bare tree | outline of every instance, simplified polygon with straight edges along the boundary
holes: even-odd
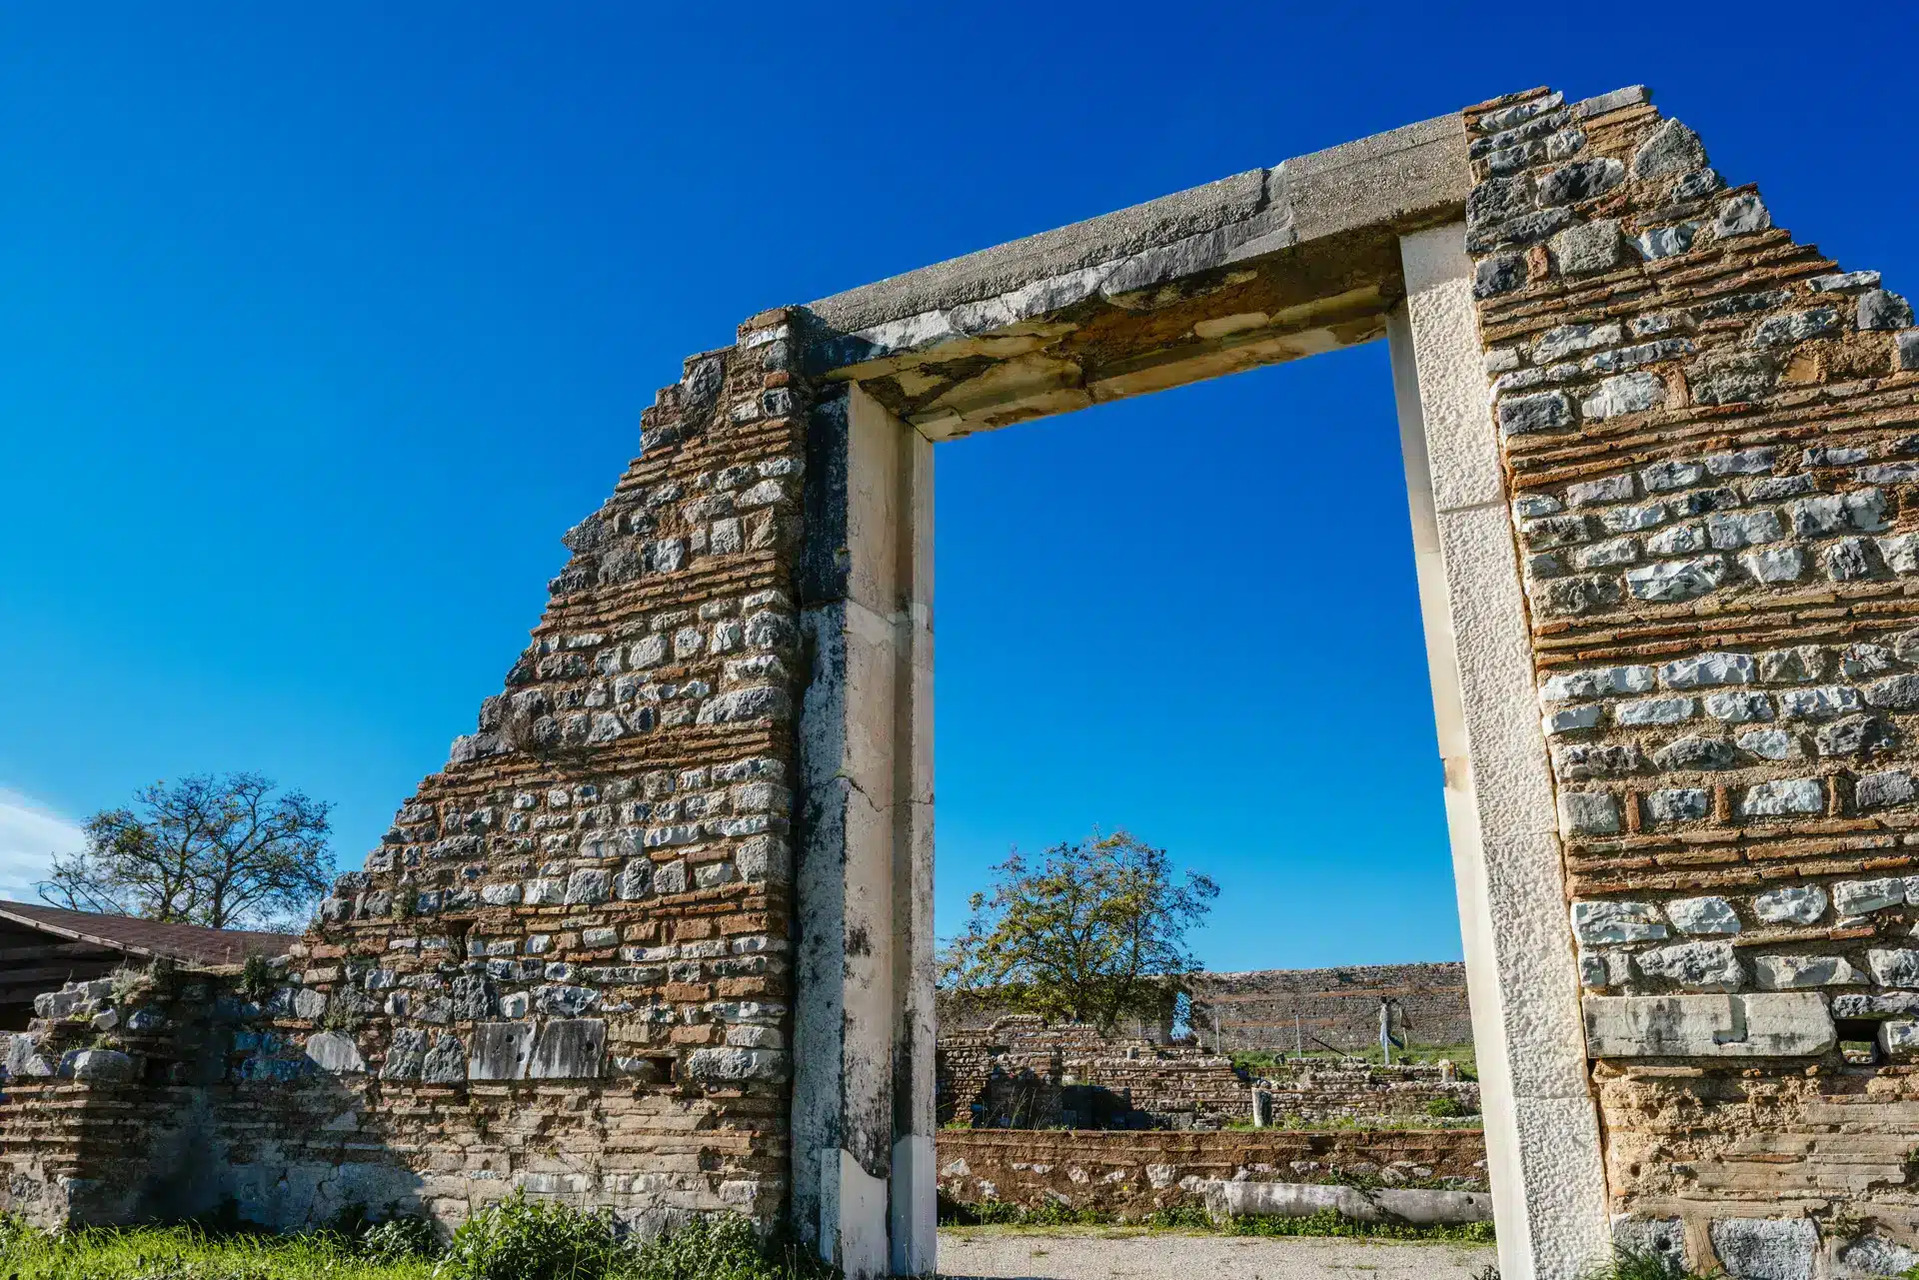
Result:
[[[297,924],[314,900],[326,893],[329,876],[330,805],[292,790],[273,798],[276,783],[256,773],[235,773],[219,777],[198,775],[145,787],[135,794],[133,806],[100,811],[86,821],[86,849],[54,857],[50,877],[35,886],[45,902],[70,909],[121,914],[214,927],[288,928]]]

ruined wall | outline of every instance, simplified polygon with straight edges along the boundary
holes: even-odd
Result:
[[[73,1063],[56,1054],[53,1075],[10,1084],[0,1117],[17,1203],[37,1198],[48,1220],[68,1211],[47,1179],[57,1173],[151,1188],[176,1184],[193,1151],[212,1155],[220,1176],[189,1180],[201,1205],[125,1196],[90,1216],[118,1219],[202,1208],[231,1195],[249,1217],[280,1227],[322,1220],[337,1206],[342,1161],[359,1166],[358,1197],[372,1209],[421,1209],[451,1220],[517,1186],[604,1206],[641,1225],[728,1207],[774,1222],[786,1198],[792,788],[798,639],[792,584],[799,540],[806,392],[789,371],[795,343],[784,312],[749,320],[736,347],[695,357],[642,418],[644,448],[601,509],[566,535],[571,554],[530,643],[441,771],[424,779],[362,871],[345,873],[255,1020],[237,1032],[248,1051],[215,1052],[192,1100],[172,1097],[173,1072],[147,1073],[163,1055],[134,1050],[134,1080],[76,1080]],[[128,1110],[179,1113],[190,1137],[115,1125]]]
[[[938,1055],[936,1118],[943,1125],[1020,1129],[1215,1128],[1252,1120],[1256,1082],[1269,1093],[1276,1122],[1324,1123],[1428,1115],[1430,1103],[1443,1099],[1464,1116],[1479,1112],[1479,1085],[1438,1064],[1366,1066],[1322,1059],[1279,1064],[1256,1081],[1226,1057],[1190,1048],[1165,1048],[1149,1042],[1108,1039],[1085,1025],[1052,1026],[1029,1014],[1001,1017],[986,1031],[967,1030],[942,1036]]]
[[[1270,1072],[1265,1086],[1271,1097],[1272,1114],[1276,1122],[1328,1123],[1430,1115],[1432,1104],[1443,1101],[1458,1115],[1474,1115],[1480,1111],[1479,1083],[1459,1078],[1456,1071],[1437,1064],[1356,1067],[1321,1061]]]
[[[1204,1181],[1241,1179],[1293,1182],[1357,1181],[1483,1189],[1486,1177],[1483,1136],[1475,1129],[1450,1130],[1201,1132],[1167,1130],[1136,1132],[942,1130],[937,1145],[941,1193],[949,1200],[969,1205],[997,1199],[1035,1208],[1051,1203],[1138,1218],[1159,1208],[1202,1203]]]
[[[936,1060],[936,1117],[940,1123],[1032,1129],[1060,1126],[1091,1128],[1215,1127],[1251,1117],[1250,1084],[1237,1073],[1230,1059],[1189,1049],[1164,1049],[1147,1041],[1108,1040],[1094,1027],[1078,1024],[1054,1026],[1031,1014],[998,1018],[987,1031],[965,1031],[942,1037]]]
[[[1919,950],[1913,950],[1919,694],[1919,338],[1908,303],[1868,270],[1848,270],[1775,225],[1758,190],[1712,169],[1701,140],[1630,90],[1570,106],[1541,90],[1467,111],[1475,180],[1467,211],[1482,335],[1525,577],[1542,715],[1551,750],[1611,1191],[1630,1240],[1685,1244],[1697,1266],[1720,1262],[1736,1274],[1809,1275],[1820,1249],[1868,1270],[1903,1269],[1918,1238],[1919,1088],[1904,1060],[1919,1039]],[[1847,1061],[1838,1039],[1877,1040],[1877,1062]]]
[[[1296,1028],[1307,1052],[1313,1050],[1312,1036],[1337,1049],[1363,1049],[1378,1045],[1379,1000],[1389,997],[1398,1000],[1408,1025],[1404,1034],[1410,1044],[1432,1046],[1470,1044],[1472,1033],[1463,962],[1354,966],[1304,970],[1276,970],[1195,975],[1191,980],[1191,1026],[1208,1045],[1222,1050],[1294,1050]],[[1220,1043],[1213,1046],[1215,1024]]]

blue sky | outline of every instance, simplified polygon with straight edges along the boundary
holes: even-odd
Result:
[[[1,416],[8,451],[0,547],[0,892],[18,894],[81,817],[155,777],[253,767],[336,803],[340,864],[353,867],[510,665],[564,556],[558,534],[598,504],[637,447],[637,414],[688,352],[725,344],[740,318],[1539,83],[1587,95],[1638,81],[1698,130],[1730,181],[1760,180],[1777,221],[1897,288],[1917,289],[1909,71],[1919,20],[1906,6],[1748,7],[1696,28],[1537,7],[1009,5],[641,7],[335,3],[324,6],[32,4],[0,13]],[[942,446],[938,462],[939,923],[945,932],[1003,852],[1125,825],[1225,886],[1199,952],[1222,969],[1449,958],[1459,949],[1384,347],[1378,345]]]

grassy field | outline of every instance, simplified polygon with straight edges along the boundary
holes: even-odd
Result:
[[[0,1280],[831,1280],[836,1274],[795,1250],[762,1246],[742,1218],[692,1226],[667,1239],[639,1246],[618,1242],[607,1220],[543,1202],[510,1201],[463,1226],[449,1245],[433,1241],[421,1224],[304,1236],[216,1235],[194,1227],[153,1227],[51,1234],[0,1219]],[[1049,1207],[1031,1212],[996,1204],[955,1215],[976,1225],[943,1221],[941,1231],[1052,1231],[1101,1227],[1136,1234],[1336,1237],[1481,1244],[1493,1240],[1491,1224],[1424,1228],[1354,1223],[1328,1213],[1304,1219],[1241,1219],[1216,1228],[1197,1207],[1162,1211],[1143,1223],[1119,1224],[1101,1215]]]
[[[157,1227],[51,1234],[0,1218],[0,1278],[7,1280],[829,1280],[834,1273],[798,1250],[763,1244],[743,1217],[696,1221],[669,1237],[641,1244],[622,1240],[611,1218],[515,1196],[476,1215],[443,1243],[418,1219],[298,1236],[213,1234],[195,1227]]]
[[[436,1263],[424,1258],[383,1260],[360,1255],[341,1242],[318,1238],[292,1239],[265,1237],[214,1239],[190,1228],[152,1228],[119,1232],[87,1232],[57,1237],[16,1231],[0,1249],[0,1275],[12,1280],[433,1280]]]

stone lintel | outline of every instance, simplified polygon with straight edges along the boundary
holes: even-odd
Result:
[[[1457,117],[1440,117],[1238,175],[820,300],[805,308],[805,367],[828,380],[857,381],[882,405],[936,441],[1365,341],[1383,335],[1385,315],[1404,293],[1396,237],[1408,231],[1458,219],[1470,183],[1464,134]]]
[[[1470,184],[1463,133],[1457,115],[1445,115],[1290,159],[1270,169],[1253,169],[1123,209],[940,262],[815,301],[806,308],[826,326],[849,335],[907,317],[1001,296],[1053,276],[1120,260],[1203,233],[1250,222],[1262,215],[1298,226],[1302,240],[1415,218],[1425,221],[1462,209]]]

